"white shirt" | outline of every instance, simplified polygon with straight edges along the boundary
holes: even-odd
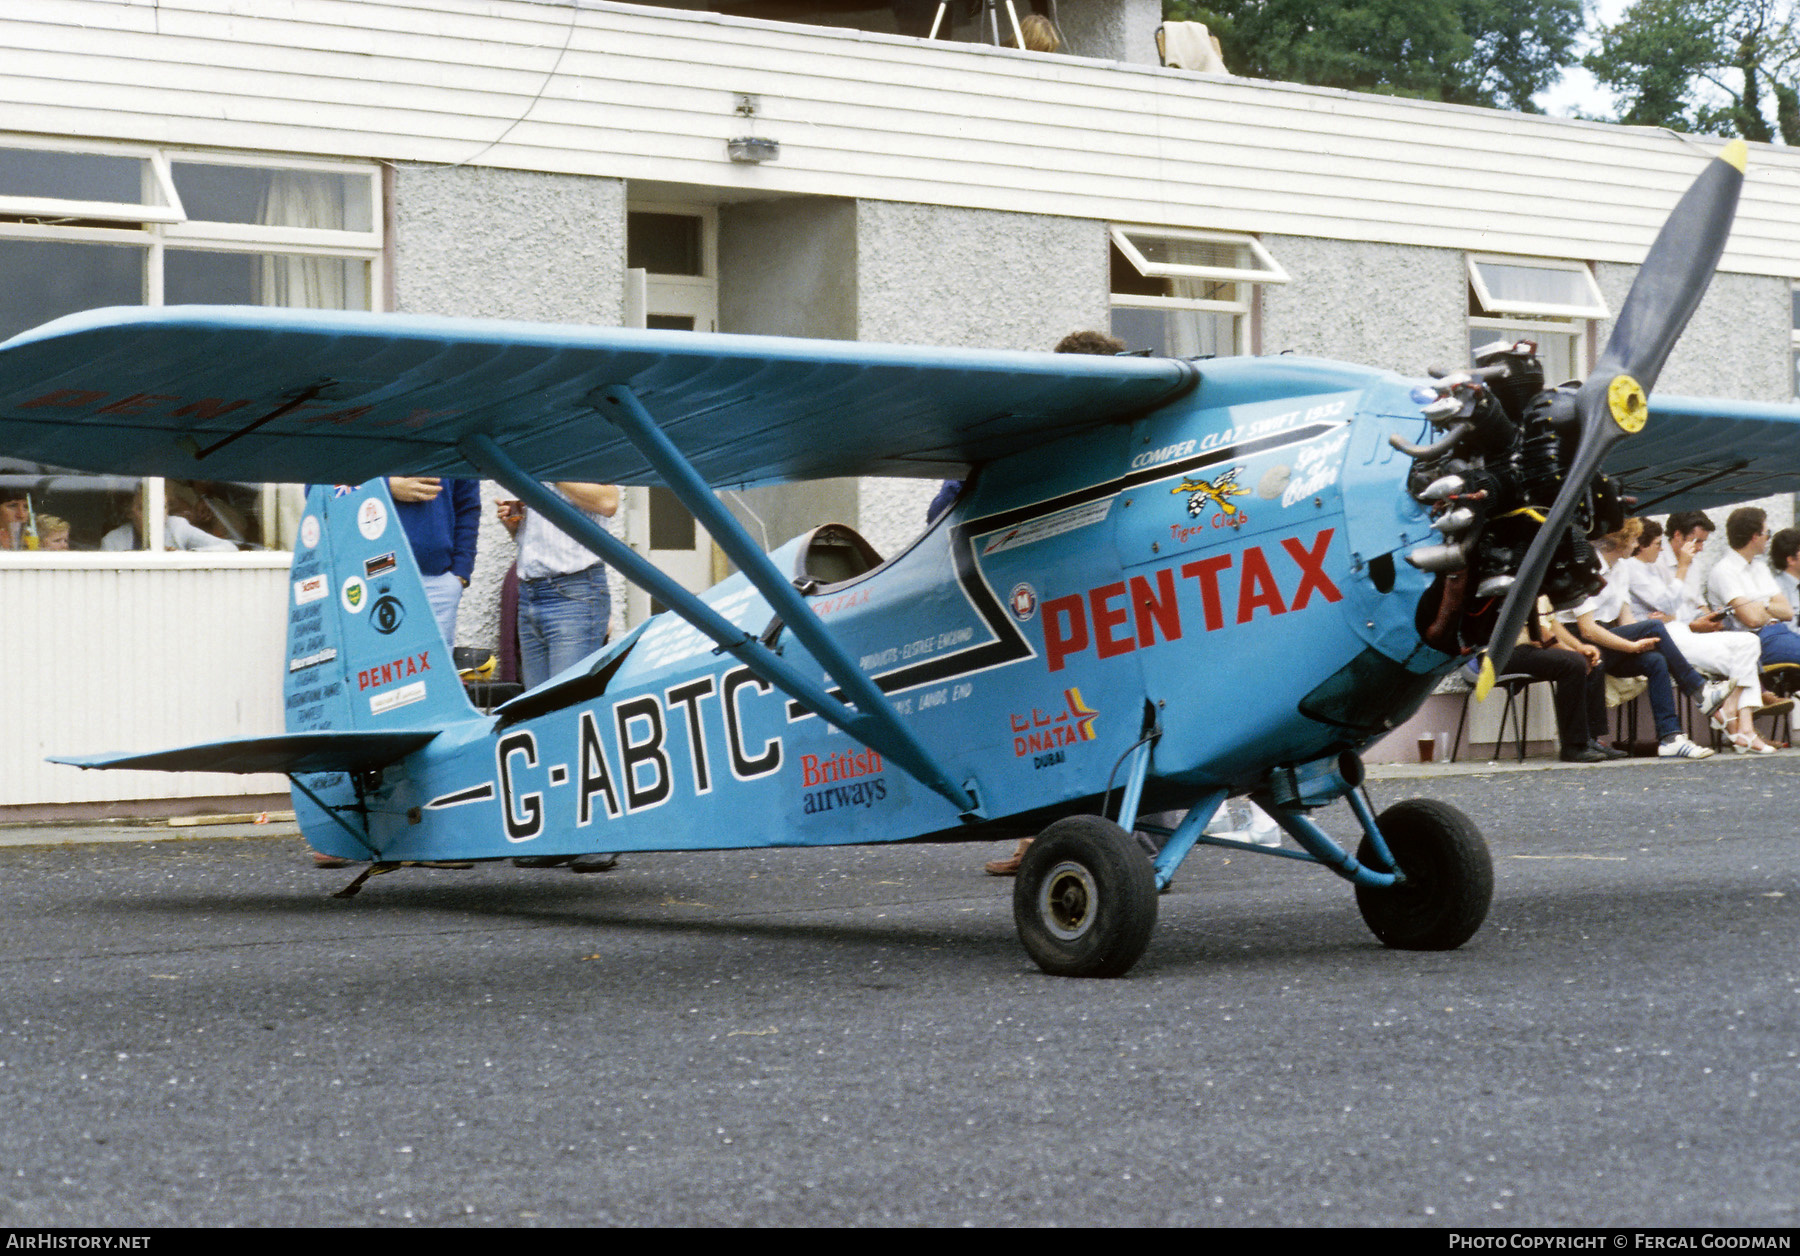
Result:
[[[1672,542],[1665,537],[1663,545],[1653,566],[1664,572],[1669,583],[1680,587],[1689,605],[1683,610],[1689,612],[1677,617],[1685,622],[1690,621],[1704,608],[1705,592],[1702,558],[1697,555],[1690,561],[1685,579],[1678,575]]]
[[[180,515],[169,515],[165,521],[165,545],[168,549],[184,551],[223,551],[238,552],[236,544],[205,532]],[[138,543],[135,528],[130,524],[125,524],[105,534],[101,543],[102,551],[128,551],[136,549]]]
[[[1629,606],[1639,619],[1647,619],[1656,614],[1667,615],[1673,623],[1690,623],[1699,609],[1688,610],[1684,591],[1672,568],[1666,568],[1657,563],[1647,563],[1634,557],[1620,560],[1617,566],[1622,572]]]
[[[1774,573],[1773,577],[1778,588],[1782,594],[1788,601],[1791,608],[1796,608],[1796,612],[1800,614],[1800,600],[1796,600],[1800,593],[1800,580],[1784,571]]]
[[[534,579],[571,574],[588,569],[601,561],[594,552],[562,531],[538,513],[527,508],[517,533],[518,552],[517,565],[520,579]],[[606,516],[584,510],[580,512],[604,531],[607,527]],[[549,490],[573,505],[567,495],[552,485],[545,485]]]
[[[1707,580],[1707,597],[1716,609],[1725,609],[1741,598],[1763,603],[1781,593],[1772,574],[1764,562],[1750,562],[1734,549],[1721,557],[1711,570]],[[1750,630],[1733,615],[1728,615],[1727,622],[1734,630]]]
[[[1573,608],[1557,612],[1557,620],[1569,624],[1575,623],[1584,615],[1593,614],[1596,623],[1604,625],[1613,624],[1618,620],[1627,601],[1627,589],[1623,561],[1613,564],[1609,569],[1601,557],[1602,571],[1606,581],[1601,590]]]

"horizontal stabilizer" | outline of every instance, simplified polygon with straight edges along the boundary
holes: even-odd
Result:
[[[145,753],[111,752],[91,755],[51,757],[49,761],[84,768],[219,772],[241,774],[272,772],[288,774],[336,771],[364,771],[386,766],[432,741],[438,730],[419,730],[368,732],[323,730],[226,741]]]

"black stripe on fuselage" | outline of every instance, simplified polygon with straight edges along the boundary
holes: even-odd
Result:
[[[1194,470],[1261,454],[1324,436],[1345,426],[1345,420],[1312,424],[1150,467],[1053,497],[951,525],[950,547],[958,582],[976,612],[994,635],[991,641],[871,677],[884,695],[956,678],[1035,657],[1035,653],[980,570],[975,543],[979,537],[1114,496],[1137,487],[1186,474]],[[788,702],[790,723],[813,714],[796,701]],[[833,689],[831,696],[843,702],[842,690]]]

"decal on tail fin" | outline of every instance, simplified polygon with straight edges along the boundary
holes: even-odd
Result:
[[[287,668],[284,684],[286,727],[291,732],[333,729],[377,731],[435,726],[478,715],[467,698],[430,607],[408,540],[383,480],[360,486],[316,486],[309,492],[291,567]]]

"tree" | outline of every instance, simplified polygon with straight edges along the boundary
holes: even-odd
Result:
[[[1234,74],[1405,96],[1536,112],[1531,99],[1574,60],[1574,44],[1582,30],[1583,0],[1348,0],[1341,4],[1321,4],[1316,0],[1165,0],[1166,19],[1204,21],[1221,42],[1227,65]]]
[[[1800,32],[1796,31],[1796,0],[1637,0],[1614,26],[1599,29],[1597,50],[1583,61],[1599,82],[1621,96],[1620,122],[1772,141],[1778,131],[1784,144],[1800,144]],[[1767,107],[1774,105],[1775,125],[1771,127]]]

